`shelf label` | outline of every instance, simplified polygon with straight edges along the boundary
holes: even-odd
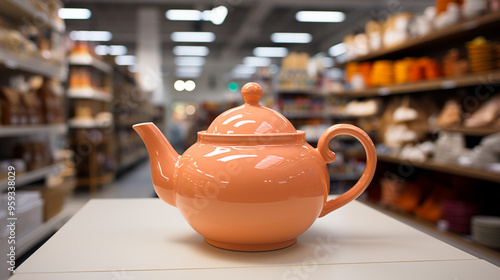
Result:
[[[446,80],[448,81],[443,81],[441,85],[442,88],[445,89],[453,89],[457,87],[457,85],[456,81],[452,80]]]
[[[378,95],[382,96],[389,95],[390,93],[390,88],[386,87],[382,87],[378,89]]]

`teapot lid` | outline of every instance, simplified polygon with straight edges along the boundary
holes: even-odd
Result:
[[[262,134],[285,133],[298,133],[290,121],[281,114],[269,108],[259,105],[259,101],[263,93],[262,88],[256,83],[247,83],[242,87],[241,94],[246,104],[231,109],[221,114],[214,120],[206,131],[206,133],[217,134]]]

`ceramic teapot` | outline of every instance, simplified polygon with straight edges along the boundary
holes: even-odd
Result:
[[[367,134],[355,126],[345,124],[333,125],[321,135],[316,149],[305,141],[305,132],[296,129],[282,114],[258,104],[263,92],[257,83],[248,83],[241,89],[245,104],[224,112],[213,121],[206,131],[198,132],[196,143],[179,156],[153,122],[137,124],[132,126],[145,143],[150,157],[152,178],[156,193],[165,202],[177,208],[192,228],[204,237],[209,244],[221,248],[240,251],[265,251],[283,248],[294,244],[298,236],[307,230],[318,217],[322,217],[354,200],[366,189],[374,175],[376,163],[375,147]],[[358,139],[366,150],[366,167],[359,181],[350,190],[334,199],[328,200],[330,180],[327,163],[334,161],[335,155],[329,148],[329,142],[335,136],[341,134],[351,135]]]

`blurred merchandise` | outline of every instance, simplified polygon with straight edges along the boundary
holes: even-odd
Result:
[[[477,242],[486,246],[496,248],[500,248],[500,217],[496,216],[473,216],[472,219],[472,236],[473,240]]]

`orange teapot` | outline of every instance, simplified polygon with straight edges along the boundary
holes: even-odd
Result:
[[[227,111],[216,118],[206,131],[198,132],[198,141],[180,157],[153,123],[143,123],[132,126],[145,143],[150,157],[153,184],[156,192],[163,201],[177,208],[192,228],[204,237],[209,244],[221,248],[240,251],[265,251],[283,248],[294,244],[299,236],[309,228],[318,217],[322,217],[354,200],[366,189],[374,175],[377,160],[373,143],[367,134],[357,127],[346,124],[333,125],[321,135],[316,149],[305,141],[305,132],[298,130],[280,113],[259,105],[263,90],[257,83],[248,83],[241,89],[245,104]],[[327,200],[331,180],[326,164],[335,160],[335,154],[329,150],[329,142],[335,136],[341,134],[352,135],[361,142],[366,151],[366,167],[359,181],[350,190],[334,199]]]

